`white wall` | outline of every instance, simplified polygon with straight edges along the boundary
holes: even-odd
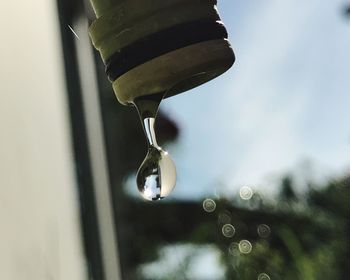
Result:
[[[73,166],[73,161],[66,95],[64,84],[61,48],[55,1],[51,0],[28,0],[26,1],[2,1],[0,23],[0,279],[9,280],[49,280],[54,279],[75,280],[86,279],[85,264],[80,229],[79,212]]]

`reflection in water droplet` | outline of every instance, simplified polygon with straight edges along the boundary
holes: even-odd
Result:
[[[205,199],[203,202],[203,208],[206,212],[210,213],[215,211],[216,207],[216,204],[214,200],[210,199]]]
[[[135,99],[134,103],[141,119],[148,144],[148,152],[138,171],[136,180],[139,191],[144,198],[148,200],[159,200],[169,195],[169,194],[175,186],[176,182],[176,167],[168,152],[164,151],[157,143],[154,127],[155,120],[159,105],[164,95],[164,94],[147,96]]]
[[[259,273],[258,280],[270,280],[269,274],[268,276],[266,273],[261,273],[260,275]]]
[[[230,254],[234,256],[238,256],[240,253],[239,248],[239,244],[236,242],[232,242],[229,247],[229,249],[228,249]]]
[[[257,229],[258,235],[263,238],[265,238],[269,237],[269,236],[271,232],[270,227],[268,225],[264,224],[260,224]]]
[[[238,246],[241,253],[245,254],[249,254],[252,250],[252,244],[247,240],[242,240],[240,241]]]
[[[250,187],[246,186],[243,186],[240,190],[240,196],[243,200],[247,200],[251,199],[253,195],[253,191]]]
[[[234,229],[233,225],[229,224],[225,224],[224,226],[223,224],[222,231],[223,235],[228,238],[230,238],[234,236],[235,232],[235,227]]]
[[[149,147],[146,157],[140,167],[137,174],[137,182],[138,188],[143,197],[148,200],[158,200],[167,196],[171,192],[175,185],[176,181],[176,172],[175,165],[168,153],[160,148]]]

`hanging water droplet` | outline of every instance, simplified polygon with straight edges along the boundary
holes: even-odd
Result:
[[[140,116],[148,144],[148,152],[137,173],[137,178],[136,178],[138,189],[143,197],[148,200],[159,200],[169,195],[176,183],[176,168],[174,163],[167,151],[163,150],[158,144],[156,138],[154,127],[155,120],[159,105],[164,96],[164,93],[137,98],[134,102]]]
[[[146,157],[140,167],[137,174],[137,182],[138,188],[141,194],[145,199],[150,200],[158,200],[168,196],[174,187],[176,182],[176,172],[175,165],[168,153],[160,148],[153,147],[149,147]]]

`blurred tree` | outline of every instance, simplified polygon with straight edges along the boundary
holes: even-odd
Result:
[[[338,214],[330,213],[328,209],[341,209],[341,215],[347,213],[348,197],[338,200],[327,192],[338,192],[333,185],[328,188],[316,191],[312,190],[309,194],[309,202],[302,211],[289,210],[277,208],[265,211],[263,207],[254,210],[235,207],[229,200],[217,200],[217,210],[213,213],[205,213],[202,208],[201,202],[183,202],[179,201],[153,204],[130,200],[130,207],[126,212],[129,223],[133,225],[132,242],[133,246],[129,247],[127,255],[132,255],[128,263],[129,268],[128,279],[134,279],[138,266],[156,259],[158,250],[163,246],[170,244],[183,243],[200,244],[214,244],[223,251],[222,256],[227,272],[226,279],[256,279],[257,272],[266,272],[274,279],[324,279],[347,279],[349,254],[347,224]],[[226,238],[221,233],[221,225],[218,221],[218,214],[224,211],[230,213],[231,224],[235,225],[236,233],[234,238]],[[248,239],[253,245],[253,250],[251,254],[229,254],[228,248],[233,241],[238,242],[242,239]],[[259,237],[256,230],[260,223],[269,224],[272,233],[266,238]],[[282,189],[287,187],[293,189],[290,179],[283,179],[281,185]],[[349,180],[342,182],[342,190],[349,190]],[[146,227],[144,221],[148,221]],[[345,193],[339,194],[343,197]]]
[[[296,202],[297,201],[297,197],[294,191],[293,186],[293,180],[291,176],[287,176],[282,179],[280,194],[279,197],[282,201],[284,201],[288,203]]]
[[[344,12],[347,17],[350,17],[350,5],[348,6],[344,9]]]

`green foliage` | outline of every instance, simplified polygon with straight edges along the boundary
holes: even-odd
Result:
[[[265,273],[272,279],[295,280],[345,279],[349,272],[349,257],[350,253],[349,242],[349,203],[350,179],[331,182],[324,187],[320,186],[312,188],[305,194],[306,199],[299,199],[295,192],[292,178],[283,178],[281,185],[280,199],[287,203],[276,203],[274,207],[267,211],[263,199],[253,207],[244,208],[240,203],[238,209],[235,204],[226,199],[217,201],[216,213],[207,213],[204,217],[201,207],[201,203],[197,203],[198,211],[194,211],[194,204],[183,204],[179,202],[174,202],[167,204],[168,209],[163,207],[164,215],[176,208],[185,211],[192,209],[191,214],[195,221],[193,227],[187,228],[187,236],[180,232],[184,229],[179,223],[178,234],[174,233],[171,245],[185,241],[200,246],[204,244],[215,244],[221,251],[221,260],[222,268],[225,272],[225,279],[258,279],[258,274]],[[218,218],[219,212],[229,216],[228,221],[235,226],[236,233],[233,238],[224,238],[220,231],[222,226]],[[182,261],[177,272],[171,272],[167,278],[156,278],[160,279],[188,279],[186,278],[176,278],[176,275],[187,275],[187,271],[191,268],[190,264],[193,256],[188,255]],[[252,251],[248,254],[244,254],[234,247],[242,239],[248,239],[253,245]],[[271,227],[271,234],[266,237],[259,236],[256,231],[256,224],[265,223]],[[163,246],[158,246],[153,250],[159,250]]]

